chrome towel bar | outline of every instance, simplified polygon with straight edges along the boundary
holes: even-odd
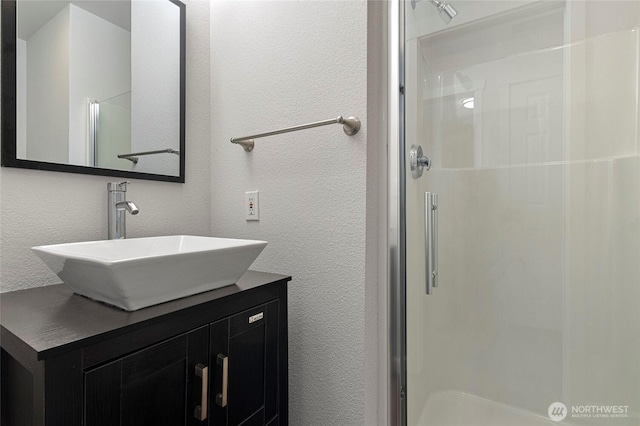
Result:
[[[342,116],[338,116],[337,118],[310,123],[258,134],[236,138],[231,138],[231,143],[237,144],[242,146],[246,152],[251,152],[254,147],[254,139],[307,129],[332,124],[343,124],[344,133],[350,136],[357,134],[361,126],[360,120],[356,117],[343,118]]]
[[[125,159],[132,161],[136,165],[138,161],[138,156],[150,155],[154,154],[169,153],[180,155],[180,151],[170,148],[159,150],[141,152],[122,154],[117,155],[118,158]]]

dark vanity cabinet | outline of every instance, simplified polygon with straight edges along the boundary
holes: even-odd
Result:
[[[214,425],[275,425],[280,424],[277,419],[278,409],[278,370],[267,366],[277,365],[278,353],[277,339],[278,331],[277,313],[279,308],[278,302],[274,301],[254,308],[214,323],[210,327],[210,364],[215,370],[213,388],[212,417]]]
[[[119,425],[185,425],[187,409],[195,404],[194,398],[200,398],[193,389],[196,381],[203,382],[202,373],[206,367],[199,367],[200,375],[195,375],[195,366],[207,365],[208,353],[208,327],[205,326],[191,332],[175,337],[85,372],[84,377],[84,406],[85,424],[98,426]],[[189,419],[188,424],[202,424]]]
[[[287,276],[249,271],[234,285],[133,312],[125,312],[72,294],[65,286],[59,285],[2,294],[1,304],[2,343],[2,426],[26,425],[149,426],[201,425],[220,426],[288,425],[287,364]]]

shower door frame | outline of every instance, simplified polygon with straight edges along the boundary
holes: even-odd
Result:
[[[404,88],[405,82],[404,0],[388,0],[388,33],[387,37],[388,65],[388,177],[388,233],[387,237],[388,253],[388,290],[387,294],[388,322],[388,406],[387,423],[392,426],[407,426],[407,421],[406,310],[406,161]]]

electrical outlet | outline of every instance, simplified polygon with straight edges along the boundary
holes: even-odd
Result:
[[[245,194],[245,219],[248,221],[259,221],[259,191],[246,191]]]

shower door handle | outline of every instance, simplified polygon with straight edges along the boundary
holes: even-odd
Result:
[[[426,276],[426,294],[430,295],[433,288],[438,286],[438,254],[438,215],[437,211],[438,203],[438,195],[430,192],[425,192],[425,254]]]

